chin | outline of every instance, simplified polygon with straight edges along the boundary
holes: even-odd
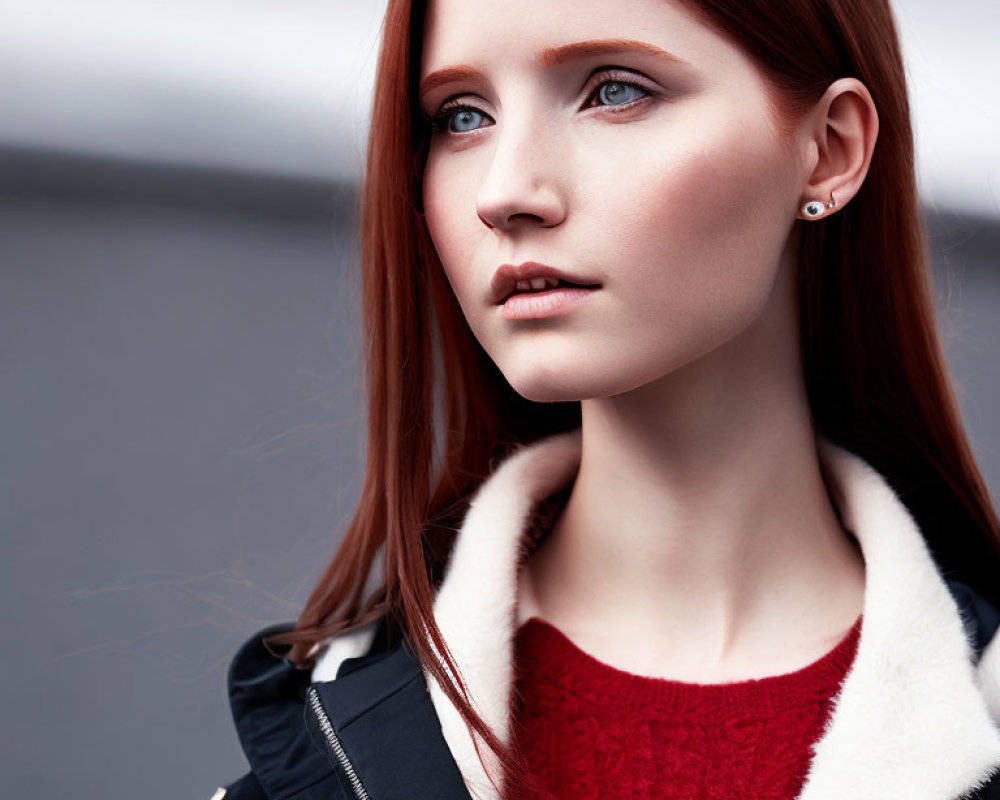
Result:
[[[513,369],[502,370],[505,377],[513,389],[522,397],[532,402],[547,403],[578,401],[617,393],[621,389],[616,385],[610,385],[606,376],[592,366],[578,364],[574,367],[565,365],[559,368],[554,368],[550,365],[522,364]]]
[[[674,353],[674,358],[647,363],[622,357],[609,361],[602,359],[587,360],[582,358],[561,360],[557,363],[543,363],[523,358],[516,363],[496,362],[508,383],[522,397],[530,401],[542,403],[580,401],[622,395],[668,378],[694,359],[678,359]]]
[[[557,368],[541,363],[529,363],[529,359],[519,359],[517,364],[506,364],[501,361],[496,363],[509,384],[517,394],[530,401],[544,403],[580,400],[578,392],[583,379],[582,371],[561,367]]]

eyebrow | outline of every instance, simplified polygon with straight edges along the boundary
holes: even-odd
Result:
[[[578,59],[598,55],[637,52],[657,57],[679,65],[687,65],[686,61],[652,44],[636,40],[618,39],[604,39],[581,41],[542,50],[536,57],[536,61],[541,67],[550,68]],[[421,81],[419,88],[420,97],[441,85],[455,81],[468,80],[480,77],[479,71],[469,66],[462,65],[440,69],[430,74]]]

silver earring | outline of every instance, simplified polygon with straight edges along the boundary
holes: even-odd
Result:
[[[837,204],[832,191],[830,197],[830,201],[824,205],[821,201],[814,200],[808,202],[803,206],[802,211],[804,215],[810,218],[816,218],[823,215],[827,208],[831,209],[836,207]]]

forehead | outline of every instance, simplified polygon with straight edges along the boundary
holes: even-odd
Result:
[[[421,76],[456,63],[478,66],[528,61],[547,49],[574,42],[612,38],[648,42],[685,60],[725,57],[726,51],[733,49],[725,40],[694,17],[675,0],[428,0],[422,40]]]

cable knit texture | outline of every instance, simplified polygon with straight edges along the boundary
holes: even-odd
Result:
[[[554,626],[534,616],[518,628],[515,641],[515,721],[513,733],[526,756],[530,772],[542,786],[530,800],[613,800],[617,798],[670,798],[674,800],[709,800],[736,798],[763,800],[792,800],[800,793],[812,755],[812,744],[819,739],[841,685],[855,657],[863,617],[859,619],[838,645],[818,660],[795,672],[733,683],[697,684],[637,675],[607,665],[582,650]]]

